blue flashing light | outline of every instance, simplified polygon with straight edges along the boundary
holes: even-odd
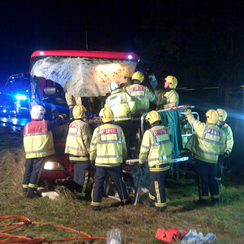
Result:
[[[19,100],[26,100],[27,99],[26,95],[24,95],[18,94],[17,96],[16,94],[16,99]]]
[[[132,55],[128,55],[128,59],[132,59],[133,58]]]

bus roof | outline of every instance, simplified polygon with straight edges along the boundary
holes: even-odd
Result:
[[[119,52],[99,51],[94,51],[74,50],[51,50],[43,51],[39,50],[41,51],[36,51],[32,53],[31,58],[35,57],[48,56],[61,56],[66,57],[64,56],[71,57],[82,57],[101,58],[122,59],[127,60],[135,60],[139,61],[139,57],[133,52]]]

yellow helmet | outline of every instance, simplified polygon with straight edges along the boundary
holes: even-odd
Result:
[[[157,111],[153,110],[151,111],[147,114],[147,115],[145,119],[151,124],[152,124],[158,121],[162,121],[161,117]]]
[[[88,110],[82,105],[75,105],[73,109],[73,113],[74,119],[79,119],[86,118],[85,112]]]
[[[227,118],[227,112],[225,110],[221,109],[217,109],[217,111],[219,114],[219,120],[221,121],[225,121]]]
[[[219,119],[219,115],[217,111],[212,109],[210,109],[206,114],[207,122],[213,124],[217,124],[217,123]]]
[[[177,79],[173,76],[169,76],[171,75],[167,76],[165,79],[169,84],[169,88],[176,88],[178,84],[178,83]]]
[[[137,71],[132,75],[132,79],[131,77],[132,80],[137,80],[141,82],[141,84],[144,80],[144,74],[142,72],[138,71]]]
[[[102,108],[99,113],[99,115],[102,119],[103,123],[109,122],[113,120],[113,111],[109,108]]]

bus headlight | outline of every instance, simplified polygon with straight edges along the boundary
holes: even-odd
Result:
[[[65,170],[63,166],[58,162],[56,161],[47,161],[44,165],[44,169],[47,170],[59,170],[63,171]]]

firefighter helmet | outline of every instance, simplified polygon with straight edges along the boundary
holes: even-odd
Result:
[[[73,113],[74,119],[81,119],[86,117],[85,112],[88,110],[82,105],[75,105],[73,109]]]
[[[99,113],[99,115],[102,119],[103,123],[109,122],[113,120],[113,111],[109,108],[102,108]]]
[[[217,111],[219,114],[219,120],[223,122],[227,119],[227,112],[225,110],[221,109],[217,109]]]
[[[32,107],[31,112],[31,119],[36,120],[40,120],[44,119],[44,115],[46,111],[46,109],[42,106],[40,105],[36,105]]]
[[[120,86],[118,83],[114,82],[113,82],[109,84],[109,91],[111,92],[121,87]]]
[[[169,83],[169,88],[176,88],[178,84],[178,83],[177,79],[173,76],[170,75],[166,77],[165,80],[166,81]]]
[[[138,71],[136,71],[132,76],[132,80],[136,80],[140,81],[141,84],[144,80],[144,74],[142,72]]]
[[[213,124],[217,124],[217,123],[219,119],[219,115],[217,111],[212,109],[210,109],[206,114],[207,122]]]
[[[151,111],[147,114],[147,115],[145,119],[151,124],[152,124],[158,121],[162,121],[162,120],[160,115],[157,111],[153,110]]]

